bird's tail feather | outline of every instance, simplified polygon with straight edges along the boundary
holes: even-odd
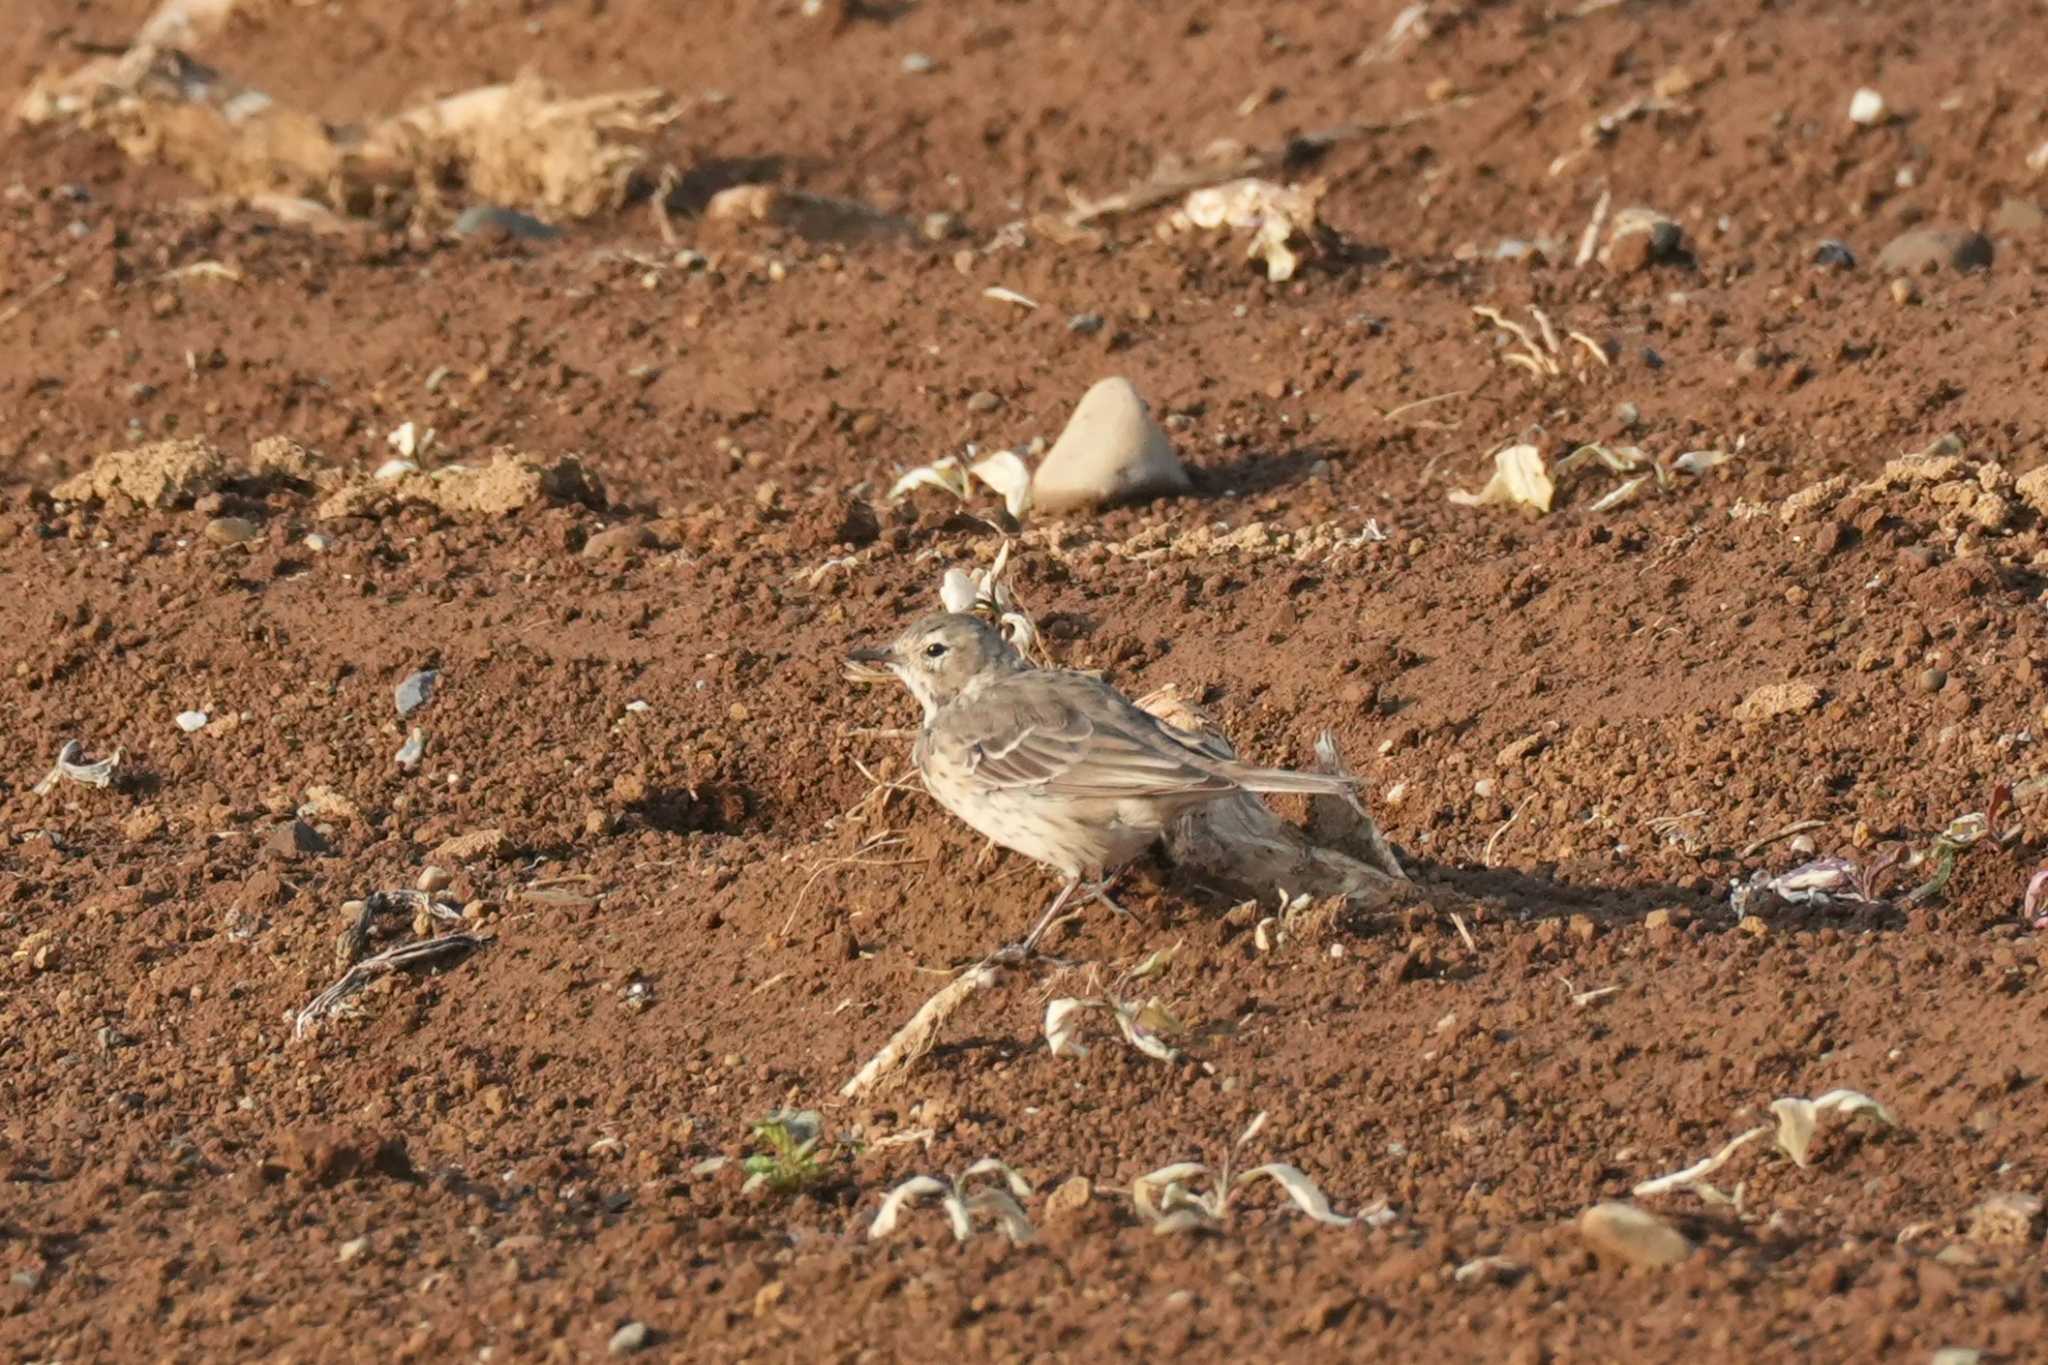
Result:
[[[1233,762],[1218,765],[1224,775],[1246,790],[1262,793],[1294,793],[1348,797],[1360,781],[1356,776],[1348,774],[1338,775],[1300,772],[1282,769],[1262,768]]]

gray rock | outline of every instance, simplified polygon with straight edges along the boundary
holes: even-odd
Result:
[[[631,1354],[640,1350],[647,1345],[650,1334],[648,1327],[640,1321],[629,1321],[617,1329],[609,1340],[607,1349],[610,1354],[615,1356]]]
[[[1187,491],[1192,485],[1169,440],[1129,380],[1115,376],[1099,381],[1086,392],[1062,433],[1035,473],[1032,487],[1034,508],[1050,512],[1135,500]]]
[[[397,685],[394,693],[396,708],[400,717],[406,717],[425,704],[430,698],[438,679],[438,672],[434,670],[422,670],[414,673]]]
[[[458,216],[453,226],[454,233],[465,236],[498,232],[510,237],[528,240],[548,240],[561,236],[560,230],[524,213],[494,205],[473,205]]]
[[[1828,239],[1818,243],[1811,261],[1815,266],[1842,271],[1855,269],[1856,257],[1846,244],[1836,239]]]
[[[610,528],[592,535],[585,541],[582,551],[584,557],[592,559],[605,559],[624,556],[647,547],[653,543],[653,536],[647,528],[638,524],[628,524]]]
[[[205,525],[204,534],[209,541],[224,546],[242,544],[255,539],[260,533],[260,528],[250,519],[233,516],[221,516],[211,520]]]
[[[1894,275],[1923,273],[1945,268],[1961,271],[1985,269],[1992,264],[1994,252],[1991,241],[1981,233],[1955,228],[1923,227],[1903,232],[1886,245],[1877,257],[1877,266],[1883,272]]]

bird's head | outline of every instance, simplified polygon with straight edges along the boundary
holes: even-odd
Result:
[[[982,680],[1027,667],[1014,648],[993,624],[976,615],[960,613],[938,613],[920,619],[887,646],[852,650],[846,661],[845,676],[858,681],[881,681],[892,677],[902,682],[923,706],[927,721],[940,709]]]

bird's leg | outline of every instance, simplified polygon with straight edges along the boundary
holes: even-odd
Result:
[[[1135,920],[1136,916],[1113,899],[1107,892],[1115,879],[1106,877],[1083,888],[1090,899],[1099,902],[1121,917]]]
[[[1060,920],[1061,912],[1070,900],[1082,887],[1081,879],[1077,875],[1067,880],[1051,904],[1024,940],[1004,947],[991,956],[993,961],[1016,962],[1032,955],[1040,938]]]

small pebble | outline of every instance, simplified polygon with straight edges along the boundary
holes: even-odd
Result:
[[[309,534],[303,539],[303,543],[307,549],[315,553],[323,553],[330,549],[333,543],[330,537],[317,532]]]
[[[423,730],[415,728],[406,742],[393,758],[399,766],[410,769],[418,764],[423,756],[425,739]]]
[[[1067,327],[1070,332],[1082,335],[1091,335],[1100,331],[1105,324],[1105,320],[1100,314],[1089,312],[1072,315],[1068,320]]]
[[[210,717],[205,711],[183,711],[176,716],[175,721],[179,728],[187,733],[193,733],[203,728],[208,724]]]
[[[1903,277],[1890,280],[1889,291],[1896,305],[1904,306],[1916,302],[1919,296],[1917,289],[1911,281]]]
[[[1885,121],[1888,113],[1886,103],[1882,95],[1873,89],[1865,87],[1857,90],[1852,97],[1848,115],[1851,121],[1862,126],[1874,126]]]
[[[970,412],[979,413],[992,412],[1001,405],[1002,399],[992,391],[982,390],[974,393],[966,400],[966,407]]]
[[[1880,252],[1876,262],[1879,269],[1891,275],[1911,275],[1945,268],[1961,272],[1990,268],[1996,256],[1992,242],[1981,233],[1962,229],[1929,226],[1911,229],[1893,238]]]
[[[645,1324],[637,1321],[629,1321],[616,1330],[608,1342],[608,1352],[613,1355],[624,1355],[639,1351],[648,1343],[649,1330]]]
[[[1851,249],[1844,243],[1835,239],[1827,239],[1817,245],[1811,263],[1820,267],[1843,271],[1852,270],[1856,264],[1856,259]]]
[[[507,237],[531,240],[546,240],[561,236],[560,230],[524,213],[493,205],[473,205],[457,217],[452,230],[458,235],[466,236],[486,233],[501,234]]]
[[[451,876],[446,870],[438,866],[428,865],[422,869],[415,884],[419,891],[430,894],[443,890],[450,884]]]
[[[1948,675],[1944,669],[1930,667],[1924,670],[1918,675],[1916,682],[1921,691],[1931,694],[1939,692],[1947,683]]]
[[[905,74],[916,75],[927,74],[935,70],[937,64],[933,58],[923,53],[911,53],[902,58],[901,69]]]
[[[430,699],[438,678],[438,670],[421,670],[412,674],[396,686],[394,694],[396,707],[400,717],[406,717],[425,704]]]
[[[338,1260],[343,1263],[348,1263],[361,1257],[368,1250],[369,1242],[368,1236],[361,1236],[343,1243],[338,1249]]]
[[[260,532],[257,524],[245,518],[230,516],[212,518],[205,526],[204,533],[208,540],[221,545],[237,545],[255,539]]]

